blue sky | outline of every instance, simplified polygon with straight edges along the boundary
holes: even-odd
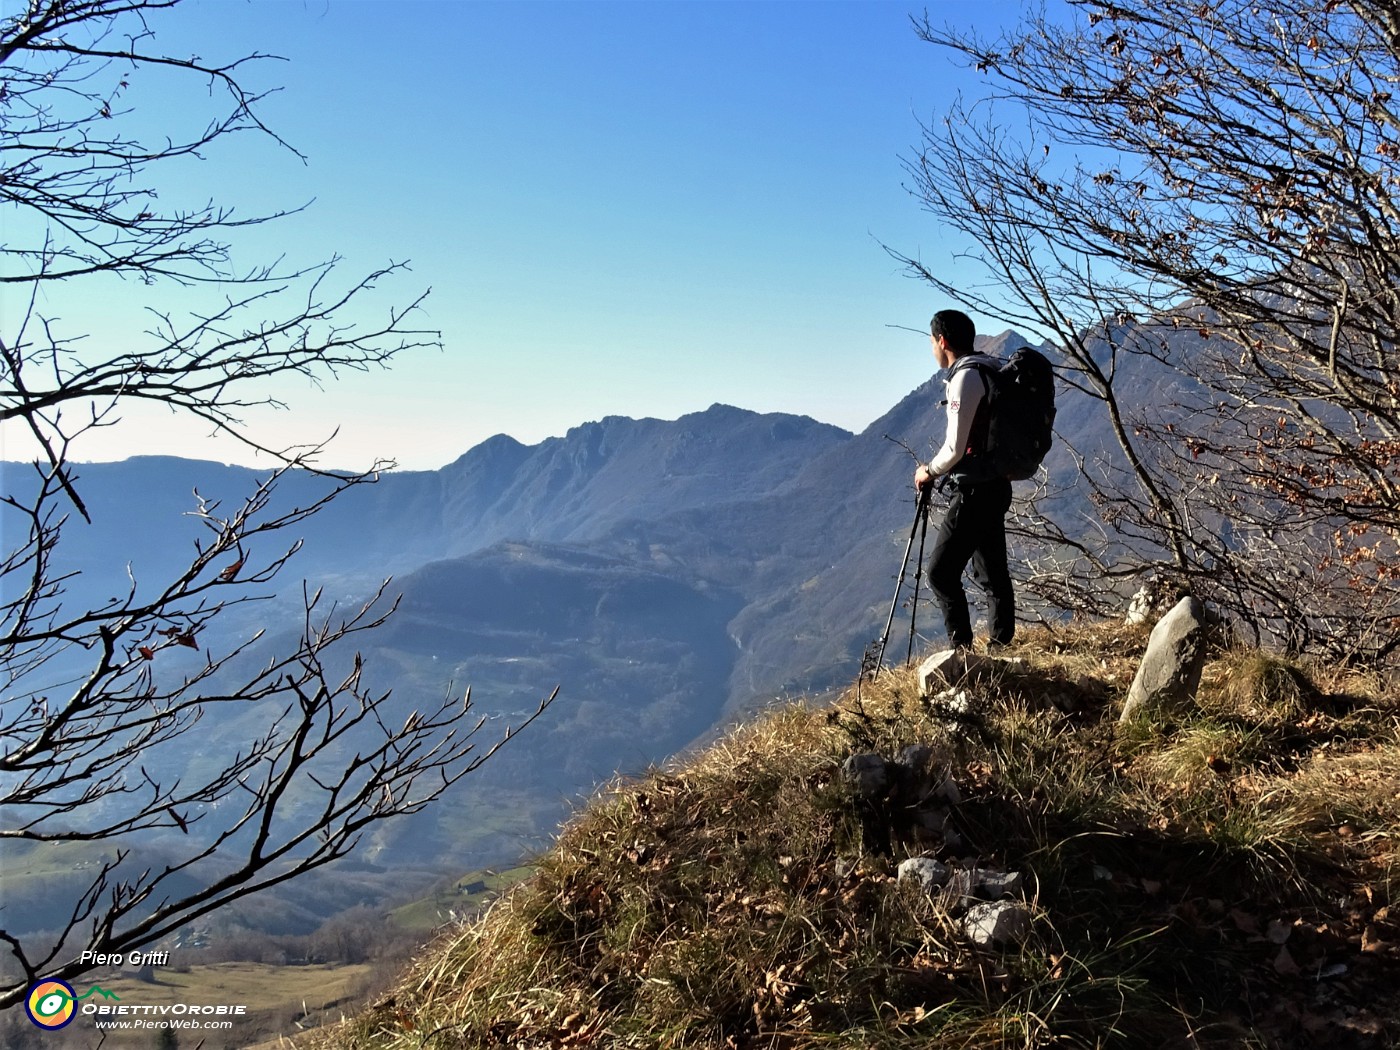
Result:
[[[255,50],[283,57],[250,71],[254,85],[283,88],[262,109],[269,124],[307,157],[305,162],[249,137],[215,150],[172,191],[209,194],[249,211],[314,201],[306,211],[238,242],[242,260],[281,254],[300,264],[339,254],[345,279],[393,260],[411,260],[412,271],[388,286],[384,306],[432,289],[421,322],[443,333],[444,349],[403,356],[390,372],[348,376],[320,391],[298,382],[278,391],[291,410],[249,417],[257,434],[275,444],[317,440],[340,428],[327,465],[358,467],[385,456],[410,469],[436,469],[496,432],[531,443],[606,415],[674,417],[723,402],[759,411],[791,411],[860,431],[935,370],[925,337],[917,332],[943,303],[900,271],[884,244],[955,274],[957,244],[908,194],[900,161],[918,144],[920,120],[936,119],[961,87],[976,94],[975,76],[914,36],[906,3],[484,3],[432,0],[191,0],[151,23],[160,41],[210,58]],[[137,416],[73,452],[81,460],[160,452],[254,463],[246,454],[155,412]],[[1016,21],[1016,0],[936,0],[927,6],[933,20],[990,31]],[[104,331],[131,330],[138,301],[128,287],[102,302]],[[163,121],[200,101],[166,98],[157,111]]]

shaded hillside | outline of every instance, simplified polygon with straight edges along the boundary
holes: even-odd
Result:
[[[749,502],[706,507],[650,521],[627,522],[606,539],[631,556],[680,566],[736,589],[747,601],[730,628],[742,651],[730,682],[729,701],[735,710],[786,692],[822,691],[844,685],[858,669],[864,648],[883,628],[915,512],[912,478],[918,459],[929,460],[945,432],[944,381],[936,376],[905,397],[864,431],[814,457],[784,490]],[[1015,332],[977,341],[979,349],[998,357],[1025,343]],[[925,609],[922,634],[931,638],[942,637],[941,623]]]
[[[548,797],[566,795],[606,778],[619,768],[640,769],[665,758],[708,729],[718,718],[735,649],[726,627],[737,605],[736,596],[705,584],[600,555],[544,545],[502,544],[467,557],[431,565],[401,580],[403,599],[398,615],[374,635],[366,654],[376,680],[393,686],[403,707],[416,706],[448,679],[471,686],[477,710],[503,722],[519,721],[555,683],[564,686],[548,718],[479,773],[480,784],[516,785]]]
[[[621,770],[643,770],[689,744],[719,720],[736,649],[726,629],[738,599],[721,588],[574,548],[503,543],[465,557],[431,564],[396,581],[399,609],[384,626],[359,640],[365,690],[390,694],[382,709],[385,719],[400,721],[470,687],[472,704],[457,728],[462,733],[484,718],[477,740],[484,750],[512,726],[519,726],[557,684],[561,692],[547,716],[429,809],[377,829],[356,856],[385,875],[426,866],[441,871],[508,862],[535,848],[568,810],[570,800]],[[178,762],[195,769],[226,761],[229,740],[251,739],[267,718],[257,705],[215,707],[177,754],[151,755],[152,769]],[[260,668],[267,652],[288,650],[296,639],[277,632],[236,660],[209,683],[210,690],[233,684]],[[336,681],[352,672],[358,653],[344,646],[327,657],[328,676]],[[339,744],[348,761],[357,744],[352,736]],[[389,878],[380,894],[397,891]]]
[[[308,1041],[319,1050],[405,1050],[426,1045],[463,1050],[516,1046],[728,1048],[955,1048],[1122,1047],[1126,1050],[1384,1048],[1400,1041],[1400,923],[1395,914],[1396,821],[1400,820],[1400,710],[1385,683],[1327,668],[1303,668],[1254,651],[1216,652],[1207,665],[1199,707],[1170,724],[1118,726],[1118,709],[1145,640],[1145,629],[1107,625],[1031,633],[993,678],[958,683],[974,700],[959,712],[919,694],[912,673],[894,672],[827,707],[787,706],[737,730],[706,751],[603,793],[565,829],[531,878],[479,920],[446,928],[389,995],[361,1016]],[[1027,920],[1019,930],[979,943],[970,925],[1000,892]],[[884,756],[890,786],[866,790],[842,768],[856,754]],[[912,856],[950,874],[942,889],[928,889],[896,872]]]

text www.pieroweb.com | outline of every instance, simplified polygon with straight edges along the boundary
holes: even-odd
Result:
[[[169,1028],[181,1030],[230,1030],[233,1026],[232,1017],[245,1015],[247,1006],[239,1005],[200,1006],[187,1004],[165,1005],[145,1005],[125,1004],[121,1006],[97,1006],[91,1004],[81,1012],[92,1017],[95,1027],[104,1030],[136,1030]]]

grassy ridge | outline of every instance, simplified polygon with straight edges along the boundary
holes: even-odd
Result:
[[[1400,708],[1385,683],[1250,652],[1218,652],[1208,666],[1198,711],[1169,724],[1117,725],[1118,707],[1145,643],[1145,631],[1110,625],[1031,633],[992,683],[972,685],[974,713],[958,717],[919,696],[913,674],[899,671],[853,689],[832,708],[782,707],[691,759],[615,787],[579,814],[528,879],[477,921],[448,929],[376,1008],[318,1037],[322,1048],[633,1047],[1227,1047],[1392,1046],[1400,1035],[1400,924],[1390,913],[1400,882]],[[1026,874],[1033,926],[1026,940],[1006,950],[976,950],[960,933],[956,901],[925,896],[893,878],[899,859],[929,852],[953,866],[988,863]],[[943,835],[911,832],[900,811],[866,812],[838,770],[849,754],[873,749],[891,758],[910,743],[931,743],[962,792]]]
[[[390,911],[390,919],[402,929],[428,931],[437,929],[456,916],[474,916],[508,889],[528,876],[533,869],[526,867],[516,867],[500,871],[488,870],[473,871],[425,897]]]

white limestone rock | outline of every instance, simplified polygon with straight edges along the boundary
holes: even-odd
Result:
[[[1119,722],[1127,722],[1140,714],[1149,716],[1195,704],[1206,656],[1206,644],[1209,622],[1205,608],[1199,600],[1189,596],[1180,600],[1154,627],[1149,637],[1148,646],[1124,704]]]
[[[991,901],[973,905],[963,918],[962,925],[965,936],[975,945],[981,948],[991,948],[1022,941],[1029,934],[1031,926],[1031,915],[1029,909],[1022,903],[1010,901]]]
[[[929,857],[915,857],[903,861],[897,868],[897,878],[899,882],[916,882],[927,893],[931,893],[944,885],[951,875],[950,869],[936,859]]]
[[[921,694],[927,697],[948,686],[956,686],[971,678],[985,674],[991,669],[993,662],[986,657],[962,649],[950,649],[933,654],[922,662],[918,670]]]

